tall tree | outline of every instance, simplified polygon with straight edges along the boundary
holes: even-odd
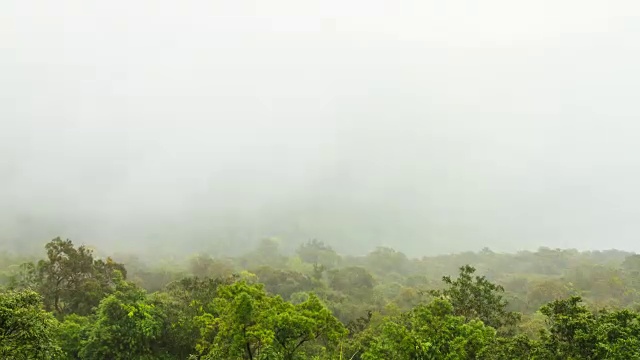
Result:
[[[474,276],[476,269],[468,264],[460,268],[460,272],[458,278],[454,280],[448,276],[443,276],[443,281],[448,287],[443,290],[437,290],[429,291],[432,295],[445,298],[453,305],[454,313],[456,315],[462,316],[468,320],[479,319],[485,324],[497,329],[502,327],[515,325],[520,319],[520,314],[507,311],[507,301],[503,299],[504,288],[489,281],[483,276]]]
[[[115,262],[109,258],[104,261],[100,259],[94,259],[92,251],[84,246],[76,248],[70,240],[64,240],[56,238],[44,246],[47,252],[47,258],[39,261],[37,266],[38,280],[38,290],[44,297],[44,304],[47,309],[53,311],[58,315],[62,315],[74,313],[81,315],[89,315],[93,308],[97,307],[101,299],[114,291],[118,279],[126,277],[126,271],[123,265]]]

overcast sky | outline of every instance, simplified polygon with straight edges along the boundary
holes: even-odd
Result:
[[[317,237],[345,251],[364,251],[381,244],[417,254],[480,249],[485,246],[507,251],[543,246],[594,249],[616,248],[639,251],[640,211],[640,4],[636,1],[547,0],[421,1],[184,0],[180,1],[1,0],[0,15],[0,239],[10,243],[28,240],[41,242],[57,235],[99,245],[136,244],[141,248],[179,242],[190,248],[210,239],[240,242],[273,235],[295,242]]]

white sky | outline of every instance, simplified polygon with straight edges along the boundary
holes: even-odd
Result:
[[[90,241],[144,240],[159,235],[158,226],[168,226],[171,236],[225,237],[218,228],[231,225],[251,230],[249,236],[281,235],[297,241],[315,237],[353,249],[383,244],[420,252],[491,248],[511,250],[541,246],[637,249],[636,238],[640,231],[639,153],[640,3],[633,1],[243,1],[5,0],[0,3],[0,191],[6,239],[60,235]]]

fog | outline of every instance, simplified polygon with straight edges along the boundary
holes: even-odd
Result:
[[[0,240],[4,249],[38,248],[56,235],[105,248],[166,253],[208,251],[227,247],[243,249],[260,238],[275,236],[292,245],[315,237],[346,253],[363,253],[377,246],[390,246],[414,256],[484,248],[507,252],[544,246],[638,251],[640,228],[640,121],[640,4],[634,1],[362,1],[226,0],[192,1],[2,0],[0,6]]]

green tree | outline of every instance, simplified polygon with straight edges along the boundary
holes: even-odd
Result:
[[[93,360],[110,359],[115,360],[138,359],[157,359],[168,358],[166,351],[158,347],[159,340],[163,333],[164,315],[152,304],[148,302],[143,291],[133,288],[127,288],[117,292],[105,298],[101,301],[96,314],[96,320],[90,331],[86,342],[80,353],[81,359]]]
[[[338,343],[347,333],[346,329],[321,302],[317,296],[311,293],[305,302],[295,305],[285,302],[280,303],[281,307],[277,314],[271,320],[274,331],[275,342],[277,351],[283,353],[283,360],[306,359],[310,355],[319,353],[323,350],[334,351]]]
[[[153,293],[148,300],[163,316],[163,336],[156,341],[158,348],[166,349],[166,351],[177,359],[185,359],[195,352],[196,345],[200,336],[200,325],[196,318],[209,311],[208,307],[216,297],[219,287],[231,284],[238,279],[234,276],[213,279],[191,277],[173,282],[167,286],[164,292]]]
[[[521,334],[513,337],[502,337],[496,338],[494,342],[489,345],[489,350],[484,352],[480,358],[484,360],[502,360],[525,359],[533,359],[546,360],[551,359],[552,355],[545,350],[538,341],[533,340],[524,335]]]
[[[386,247],[379,247],[367,255],[366,260],[368,268],[373,270],[377,274],[384,275],[388,275],[392,273],[398,273],[403,274],[407,271],[409,263],[406,255],[393,249]]]
[[[16,289],[37,289],[39,285],[39,279],[38,272],[36,266],[33,262],[26,262],[17,266],[9,278],[9,288]]]
[[[256,249],[248,253],[242,260],[242,264],[245,268],[249,268],[264,265],[280,268],[286,263],[286,257],[280,252],[281,241],[276,238],[267,238],[261,240],[257,245]]]
[[[421,305],[409,312],[386,320],[379,329],[379,333],[364,351],[361,358],[367,360],[382,359],[421,359],[475,359],[480,357],[494,341],[496,331],[477,320],[466,321],[464,317],[454,315],[454,308],[448,301],[440,299],[436,299],[428,305]]]
[[[92,324],[89,318],[80,316],[75,314],[72,314],[65,317],[64,321],[62,321],[56,333],[58,341],[63,352],[66,356],[66,359],[72,360],[80,359],[80,353],[87,339]]]
[[[538,309],[543,305],[552,301],[567,298],[577,293],[577,291],[573,288],[571,283],[568,283],[559,279],[546,279],[539,281],[533,282],[529,286],[529,290],[527,294],[527,302],[532,309]]]
[[[259,281],[265,285],[265,289],[270,293],[280,295],[285,299],[289,300],[292,294],[298,292],[309,292],[322,285],[316,280],[302,273],[286,270],[281,270],[266,266],[262,266],[251,271],[253,273],[257,276]]]
[[[0,358],[10,360],[20,360],[41,359],[45,360],[61,358],[62,352],[56,341],[55,335],[58,325],[56,319],[42,308],[41,296],[32,290],[0,292]]]
[[[38,291],[43,295],[45,308],[59,315],[74,313],[87,316],[99,303],[101,299],[113,292],[119,278],[126,277],[126,271],[123,265],[115,262],[109,258],[104,261],[100,259],[94,259],[92,251],[84,246],[75,248],[70,240],[63,241],[59,237],[46,244],[47,258],[38,262],[37,269],[37,274]]]
[[[341,260],[340,256],[335,251],[335,250],[323,242],[316,239],[314,239],[302,245],[296,251],[298,255],[304,262],[316,265],[317,267],[321,267],[325,269],[332,269],[336,267],[340,264]]]
[[[540,311],[548,317],[549,329],[542,334],[541,342],[549,353],[553,355],[552,359],[610,359],[614,360],[633,359],[640,359],[640,314],[626,310],[608,311],[604,310],[597,313],[591,311],[581,303],[581,297],[572,297],[568,299],[554,301],[542,307]]]
[[[189,272],[195,276],[200,277],[209,277],[213,278],[231,276],[234,272],[233,263],[227,259],[215,259],[211,257],[203,255],[199,255],[192,257],[189,261]]]
[[[432,295],[445,298],[453,305],[455,315],[462,316],[469,321],[475,319],[479,319],[485,324],[494,328],[498,329],[502,327],[513,326],[520,320],[520,314],[507,311],[508,303],[501,294],[505,292],[503,287],[492,283],[483,276],[474,276],[476,268],[466,265],[460,268],[460,272],[458,278],[454,280],[447,276],[443,276],[443,281],[448,287],[443,290],[435,290],[429,291]]]
[[[597,344],[594,358],[599,359],[624,360],[629,359],[640,359],[640,314],[624,309],[611,312],[607,311],[602,312],[598,317],[598,327],[596,331]]]
[[[305,301],[297,305],[285,301],[279,296],[269,296],[261,284],[251,285],[242,281],[220,288],[219,294],[210,308],[215,311],[199,317],[202,337],[197,348],[204,359],[223,359],[227,360],[242,359],[282,359],[286,360],[303,359],[320,352],[323,345],[334,349],[338,341],[346,334],[346,329],[324,306],[316,296],[312,295]]]
[[[339,269],[330,270],[328,274],[329,278],[329,284],[332,289],[339,291],[347,295],[362,299],[368,298],[372,295],[372,291],[376,283],[375,279],[373,277],[365,268],[353,266]]]
[[[568,299],[554,301],[544,306],[540,309],[541,313],[548,317],[549,331],[542,334],[542,344],[554,355],[554,359],[592,359],[596,345],[595,329],[597,325],[594,314],[581,304],[581,297],[572,297]]]
[[[640,255],[636,254],[633,254],[626,257],[621,265],[622,269],[631,272],[636,275],[640,274]]]
[[[276,309],[272,300],[265,292],[262,285],[250,285],[243,281],[234,284],[219,288],[218,296],[209,307],[210,311],[196,318],[201,325],[201,336],[196,348],[199,354],[205,359],[260,359],[270,352],[273,341],[273,329],[265,328],[266,318],[275,315]]]

